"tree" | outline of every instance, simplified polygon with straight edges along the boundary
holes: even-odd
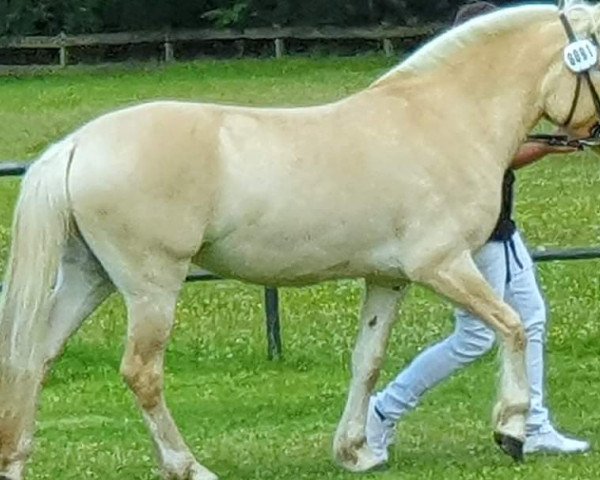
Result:
[[[63,31],[70,33],[139,30],[170,28],[194,28],[212,26],[220,28],[244,28],[252,26],[293,25],[320,25],[327,24],[340,26],[386,24],[410,25],[415,23],[436,20],[448,21],[452,18],[458,6],[466,2],[461,0],[261,0],[0,0],[0,35],[48,34],[53,35]],[[516,3],[513,1],[498,1],[498,4]]]

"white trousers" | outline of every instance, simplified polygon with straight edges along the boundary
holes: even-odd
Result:
[[[507,242],[490,242],[483,246],[474,258],[480,271],[496,293],[515,309],[523,322],[528,340],[526,358],[531,397],[531,407],[526,428],[529,433],[544,429],[549,424],[548,411],[544,404],[544,348],[546,333],[546,306],[537,282],[533,261],[518,232]],[[423,395],[434,386],[451,376],[455,372],[486,354],[494,345],[495,333],[478,319],[464,311],[458,309],[455,313],[455,331],[445,339],[425,350],[381,392],[377,396],[375,405],[381,414],[390,420],[395,421],[416,407]]]

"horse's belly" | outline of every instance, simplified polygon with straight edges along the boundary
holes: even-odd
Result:
[[[279,285],[305,285],[333,279],[365,277],[374,274],[383,274],[396,277],[401,276],[401,267],[398,263],[397,247],[394,240],[384,245],[366,245],[359,235],[342,238],[332,231],[313,239],[309,234],[303,237],[293,237],[283,232],[269,234],[265,231],[247,231],[243,229],[217,241],[207,243],[198,254],[197,263],[202,267],[226,278],[233,278],[260,284]]]

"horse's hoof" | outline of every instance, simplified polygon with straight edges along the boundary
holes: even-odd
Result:
[[[0,480],[12,480],[12,479],[4,475],[0,475]]]
[[[516,438],[499,433],[494,433],[494,439],[496,443],[502,450],[505,453],[518,462],[522,462],[524,458],[523,449],[524,442]]]
[[[218,480],[218,476],[213,473],[201,465],[196,462],[192,465],[188,475],[189,480]]]
[[[348,471],[354,473],[368,473],[383,470],[387,468],[387,457],[380,457],[374,454],[366,444],[365,442],[360,448],[340,448],[336,453],[335,457],[338,464]]]

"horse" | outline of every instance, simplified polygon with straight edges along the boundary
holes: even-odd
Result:
[[[492,415],[495,439],[505,452],[517,459],[521,458],[529,400],[524,358],[526,341],[521,321],[512,309],[494,294],[474,265],[472,254],[486,242],[499,214],[502,177],[519,146],[542,117],[572,133],[590,130],[599,121],[594,99],[599,82],[596,62],[577,73],[565,59],[572,42],[564,32],[567,24],[581,40],[596,37],[600,6],[570,3],[562,6],[528,5],[503,9],[442,33],[364,89],[335,102],[304,108],[253,108],[189,102],[157,101],[113,111],[92,120],[50,147],[32,164],[22,183],[16,208],[0,314],[0,479],[21,480],[32,448],[36,410],[44,378],[82,322],[115,290],[123,294],[128,317],[127,342],[120,369],[148,425],[165,479],[212,480],[218,478],[196,459],[182,437],[165,402],[163,369],[165,349],[173,325],[176,301],[189,267],[194,264],[224,277],[270,286],[303,286],[328,280],[355,278],[365,281],[360,331],[352,358],[352,373],[346,405],[333,440],[334,458],[345,469],[361,473],[378,465],[364,438],[368,398],[377,380],[399,302],[413,283],[423,285],[481,318],[497,332],[503,346],[498,400]],[[598,49],[590,39],[585,47]]]

